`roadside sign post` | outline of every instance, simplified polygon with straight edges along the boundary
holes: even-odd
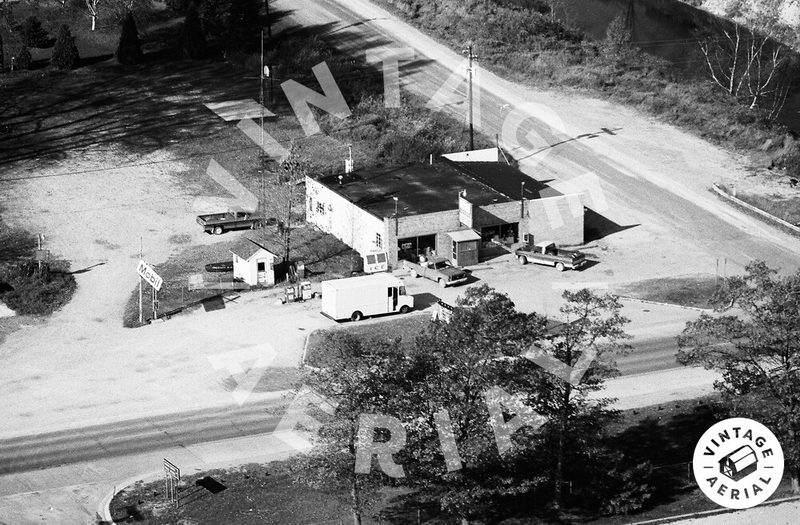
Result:
[[[178,502],[177,490],[181,475],[180,473],[180,469],[165,458],[163,460],[163,467],[165,474],[165,496],[173,503],[177,506]]]
[[[155,271],[152,267],[143,260],[140,259],[137,268],[137,273],[139,274],[140,278],[152,286],[153,290],[153,297],[152,301],[153,313],[153,318],[157,320],[158,297],[157,293],[161,288],[163,284],[163,280]],[[141,304],[141,293],[140,295],[140,306]],[[141,314],[141,305],[140,307],[140,316]]]

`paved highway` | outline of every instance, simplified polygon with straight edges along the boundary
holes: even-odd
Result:
[[[272,432],[280,420],[283,402],[262,402],[253,404],[237,405],[150,418],[145,418],[123,421],[117,423],[22,437],[0,441],[0,476],[12,473],[55,467],[62,465],[136,454],[173,447],[187,447],[191,445]]]

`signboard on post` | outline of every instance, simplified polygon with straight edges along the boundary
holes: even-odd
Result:
[[[463,193],[459,193],[459,222],[465,226],[469,228],[473,228],[473,207],[472,203],[468,201]]]
[[[163,279],[157,274],[153,268],[142,260],[140,260],[137,269],[137,273],[149,284],[157,291],[159,291],[163,284]]]
[[[181,477],[179,468],[164,458],[163,461],[163,466],[165,474],[165,481],[166,497],[170,499],[170,501],[176,504],[178,500],[177,493],[177,488]]]

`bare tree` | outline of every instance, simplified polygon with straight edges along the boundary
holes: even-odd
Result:
[[[777,26],[773,18],[767,17],[760,20],[750,20],[750,29],[738,24],[728,27],[721,28],[719,36],[708,36],[699,41],[699,45],[712,80],[730,95],[747,104],[750,109],[760,108],[766,111],[770,120],[777,118],[785,103],[791,86],[792,72],[795,66],[789,48],[775,39]]]
[[[294,145],[289,156],[281,165],[276,174],[275,185],[269,190],[273,197],[281,240],[284,247],[284,261],[290,263],[292,226],[296,207],[302,209],[304,200],[297,199],[301,194],[296,187],[304,181],[309,169],[308,163],[296,155]]]
[[[91,29],[93,32],[96,28],[96,24],[98,13],[98,5],[100,2],[100,0],[85,0],[91,19]]]

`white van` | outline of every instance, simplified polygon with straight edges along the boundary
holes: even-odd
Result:
[[[365,317],[393,313],[406,313],[412,309],[414,304],[413,297],[406,295],[405,287],[402,280],[388,273],[378,273],[370,275],[341,279],[325,281],[321,283],[322,303],[322,313],[335,320],[349,319],[357,321]]]

